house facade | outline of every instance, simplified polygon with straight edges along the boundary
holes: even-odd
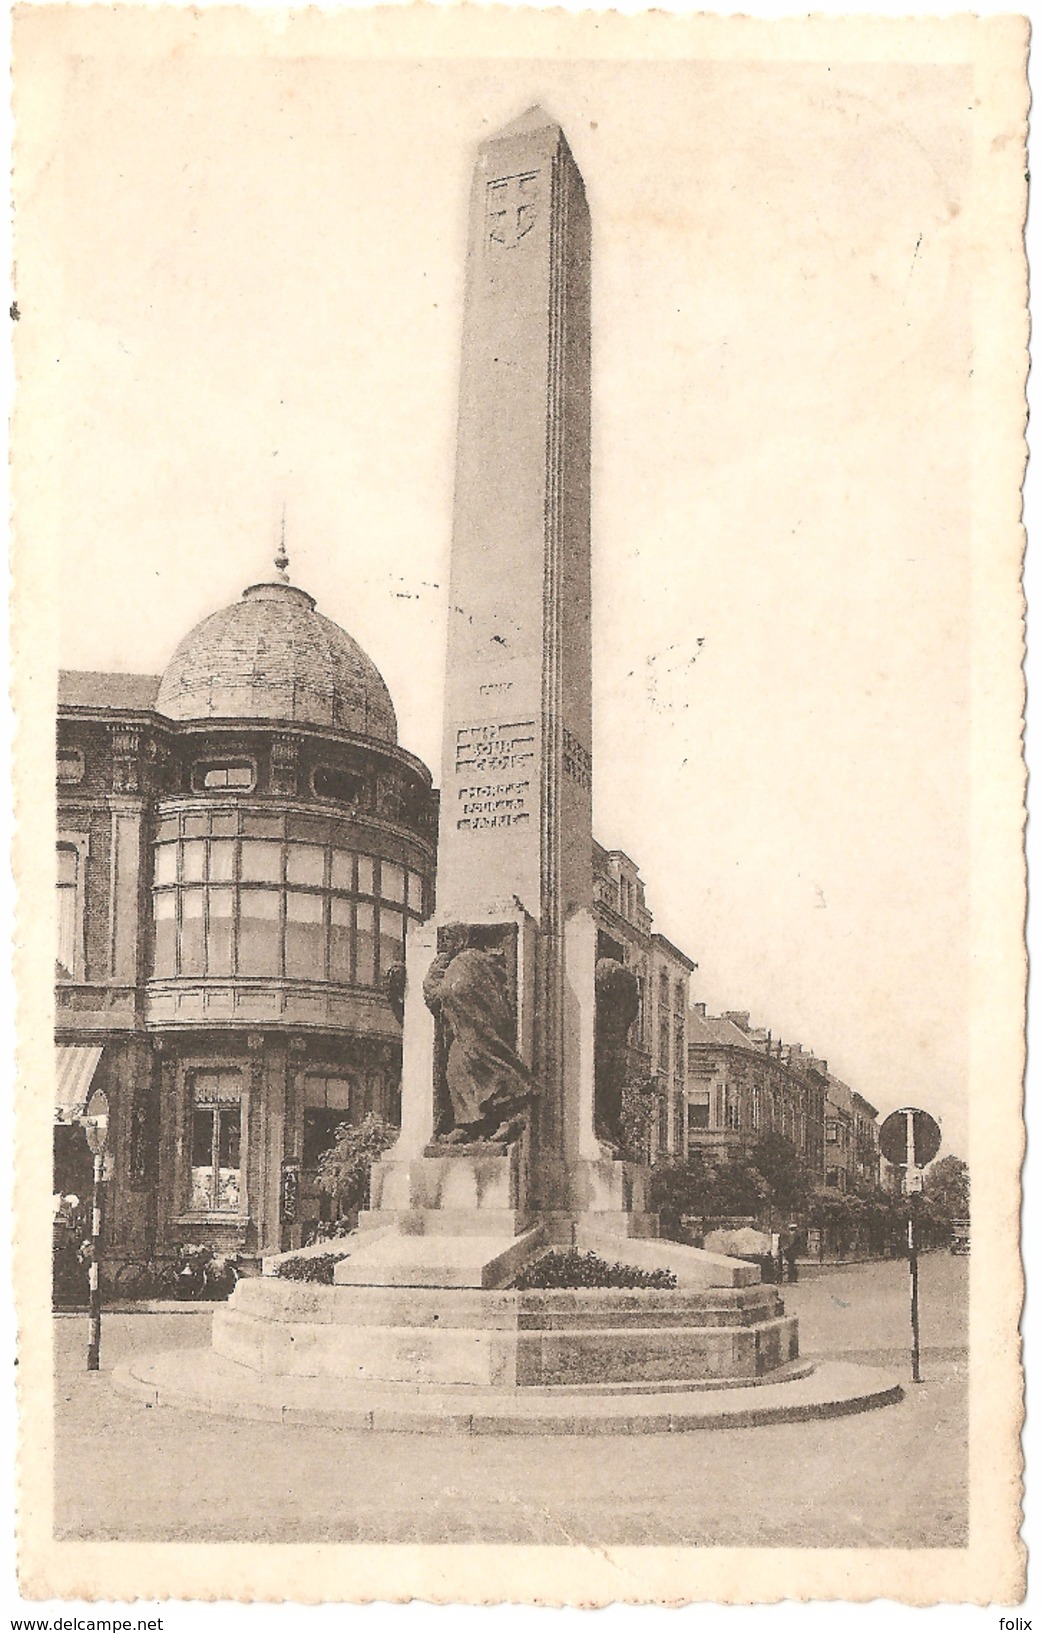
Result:
[[[880,1184],[879,1115],[867,1099],[829,1071],[828,1063],[796,1043],[784,1044],[762,1029],[751,1026],[748,1012],[732,1011],[708,1017],[703,1004],[695,1004],[689,1022],[684,1150],[701,1150],[721,1158],[747,1154],[766,1132],[783,1135],[794,1147],[817,1186],[843,1193]]]
[[[688,1062],[684,1148],[688,1153],[699,1149],[720,1159],[745,1156],[764,1135],[775,1132],[788,1140],[811,1172],[820,1176],[823,1158],[827,1064],[796,1045],[785,1045],[763,1030],[751,1027],[748,1011],[730,1011],[718,1016],[708,1016],[704,1004],[695,1004],[689,1019]]]
[[[826,1107],[824,1184],[845,1193],[867,1186],[874,1187],[881,1183],[881,1162],[877,1111],[864,1097],[838,1078],[830,1077]]]
[[[394,1122],[399,1115],[400,1029],[388,992],[388,975],[402,960],[407,926],[427,915],[433,903],[436,803],[428,768],[398,745],[394,707],[379,672],[355,642],[280,572],[189,632],[160,677],[67,672],[59,678],[58,741],[55,1190],[85,1194],[84,1139],[76,1120],[92,1088],[104,1088],[110,1100],[111,1178],[106,1190],[103,1248],[106,1267],[174,1254],[183,1243],[200,1242],[248,1257],[298,1244],[323,1207],[314,1183],[316,1160],[339,1122],[373,1112]]]
[[[594,912],[597,929],[597,958],[615,958],[635,973],[640,996],[638,1013],[630,1031],[628,1070],[632,1078],[655,1079],[656,1109],[649,1142],[651,1159],[683,1150],[687,1055],[687,1026],[690,978],[696,966],[690,958],[653,927],[654,922],[637,865],[621,850],[607,850],[593,843]]]

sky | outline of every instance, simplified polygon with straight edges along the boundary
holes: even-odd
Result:
[[[596,837],[638,862],[657,927],[697,961],[691,996],[804,1044],[881,1111],[916,1103],[940,1117],[947,1150],[965,1154],[969,948],[971,249],[966,234],[971,88],[958,65],[378,58],[222,54],[201,48],[70,56],[56,99],[55,151],[30,194],[27,227],[46,245],[53,271],[37,316],[53,340],[54,475],[61,512],[60,661],[64,667],[159,672],[190,626],[269,573],[284,505],[291,577],[370,652],[396,701],[401,743],[438,769],[467,198],[476,145],[536,101],[560,119],[585,180],[593,224],[594,803]]]

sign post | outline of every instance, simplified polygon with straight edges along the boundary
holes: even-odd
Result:
[[[880,1130],[879,1142],[882,1153],[893,1165],[903,1170],[903,1193],[908,1205],[907,1240],[910,1286],[911,1354],[911,1378],[914,1383],[921,1383],[920,1354],[918,1253],[912,1197],[923,1189],[922,1170],[936,1155],[942,1141],[938,1124],[927,1113],[915,1108],[901,1108],[886,1118]]]
[[[906,1110],[904,1114],[906,1125],[906,1154],[905,1177],[906,1194],[909,1200],[907,1228],[910,1283],[910,1305],[912,1338],[911,1361],[911,1376],[913,1382],[921,1382],[918,1289],[918,1263],[914,1216],[911,1202],[913,1174],[916,1168],[915,1157],[915,1116],[913,1110]]]
[[[100,1264],[99,1259],[101,1224],[102,1187],[105,1179],[105,1149],[107,1144],[109,1121],[109,1101],[103,1090],[96,1090],[90,1097],[84,1116],[86,1138],[94,1160],[89,1303],[89,1337],[87,1355],[87,1371],[98,1371],[100,1366],[101,1321]]]

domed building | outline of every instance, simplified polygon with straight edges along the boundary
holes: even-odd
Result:
[[[60,679],[58,722],[57,1191],[87,1195],[85,1141],[75,1122],[92,1087],[103,1087],[110,1100],[111,1183],[106,1187],[104,1256],[107,1266],[173,1257],[184,1243],[200,1241],[247,1258],[300,1243],[326,1206],[314,1183],[317,1160],[340,1123],[374,1113],[393,1122],[399,1117],[401,1042],[389,977],[403,959],[406,928],[432,908],[437,801],[426,766],[398,745],[394,707],[383,678],[358,644],[285,577],[283,556],[276,579],[247,587],[239,601],[205,619],[182,640],[161,677],[65,672]]]

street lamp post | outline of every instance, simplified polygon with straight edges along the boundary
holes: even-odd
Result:
[[[84,1117],[86,1138],[93,1157],[93,1180],[91,1250],[89,1273],[89,1336],[87,1354],[87,1371],[98,1371],[100,1367],[101,1321],[100,1250],[102,1191],[105,1174],[105,1151],[108,1137],[109,1115],[109,1101],[103,1090],[97,1090],[91,1095]]]

